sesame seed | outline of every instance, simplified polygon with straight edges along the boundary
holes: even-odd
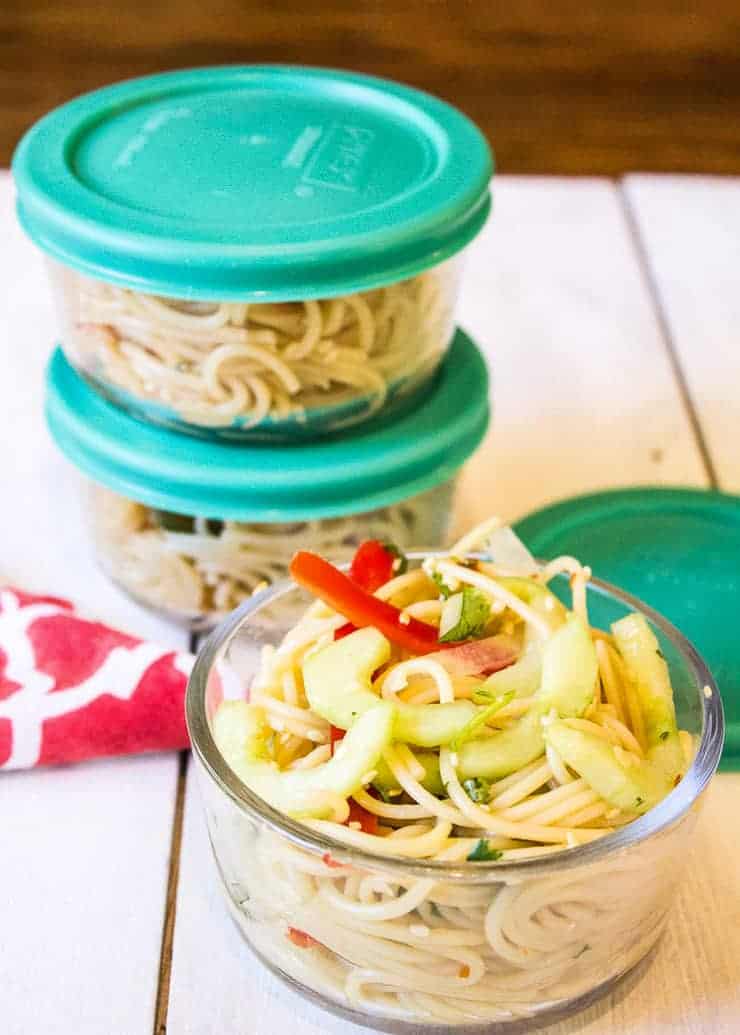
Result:
[[[410,625],[411,617],[406,611],[400,613],[398,620],[399,624],[406,626]]]
[[[708,685],[703,686],[703,694],[706,699],[710,699],[713,695],[712,688]]]

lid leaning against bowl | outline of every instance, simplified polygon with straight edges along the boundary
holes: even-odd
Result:
[[[280,522],[358,513],[398,502],[443,483],[458,470],[484,437],[489,418],[487,370],[481,353],[463,332],[458,331],[444,363],[421,403],[396,419],[377,419],[341,438],[294,445],[268,446],[195,439],[164,428],[143,424],[104,400],[75,373],[59,349],[53,355],[47,374],[46,418],[52,435],[69,460],[94,480],[123,495],[153,507],[198,516],[262,522]]]
[[[20,221],[31,238],[53,258],[89,276],[149,292],[194,299],[247,297],[277,301],[331,296],[371,288],[411,276],[459,251],[480,229],[489,213],[492,158],[485,139],[473,123],[453,107],[425,93],[385,80],[343,72],[285,66],[234,66],[173,72],[124,82],[82,96],[45,116],[22,139],[13,161]]]
[[[740,597],[740,497],[711,491],[681,487],[639,487],[598,493],[564,500],[525,517],[515,528],[533,551],[545,557],[572,553],[591,566],[595,574],[636,595],[674,623],[699,648],[719,686],[726,714],[726,738],[722,768],[740,770],[740,639],[738,635],[738,601]]]

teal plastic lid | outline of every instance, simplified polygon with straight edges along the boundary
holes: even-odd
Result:
[[[577,497],[540,510],[517,523],[516,530],[534,553],[546,559],[566,552],[592,567],[594,574],[637,596],[671,621],[699,650],[717,681],[725,707],[726,735],[722,768],[740,770],[740,497],[708,491],[677,488],[637,488]]]
[[[490,211],[491,152],[481,132],[459,111],[435,97],[390,81],[340,71],[284,66],[232,66],[181,71],[127,81],[81,96],[41,119],[22,139],[13,160],[20,222],[36,244],[55,259],[89,276],[148,292],[193,299],[307,299],[363,290],[409,277],[456,253],[476,235]]]
[[[459,330],[445,360],[418,407],[396,419],[379,418],[340,438],[293,445],[252,445],[195,438],[138,421],[104,399],[72,369],[59,348],[53,355],[47,371],[46,419],[52,436],[66,457],[87,475],[113,491],[156,508],[198,516],[264,522],[281,522],[359,513],[403,500],[440,484],[452,477],[484,437],[489,419],[487,367],[477,347]]]

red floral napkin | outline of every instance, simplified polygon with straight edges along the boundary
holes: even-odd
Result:
[[[156,645],[77,615],[71,602],[50,596],[34,596],[13,588],[0,588],[0,770],[79,761],[95,757],[188,747],[188,739],[184,716],[185,689],[193,655]]]

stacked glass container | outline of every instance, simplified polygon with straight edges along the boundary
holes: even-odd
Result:
[[[317,69],[251,66],[189,70],[125,82],[81,97],[43,118],[23,139],[14,160],[20,222],[46,255],[58,307],[60,348],[49,368],[47,413],[52,434],[63,451],[92,481],[87,503],[97,552],[109,575],[139,600],[194,622],[210,621],[230,610],[259,585],[282,576],[296,547],[308,545],[343,560],[362,537],[389,539],[401,546],[441,546],[446,540],[454,476],[485,433],[488,417],[486,370],[475,345],[455,331],[454,314],[464,251],[490,213],[491,154],[480,132],[461,113],[431,96],[385,80]]]

